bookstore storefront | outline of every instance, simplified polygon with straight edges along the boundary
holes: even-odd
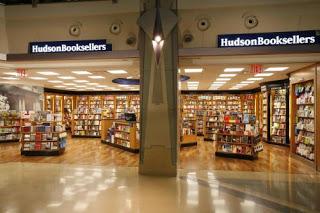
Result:
[[[270,34],[224,35],[219,36],[219,47],[206,50],[188,49],[180,50],[179,74],[187,77],[178,82],[181,91],[179,106],[179,163],[179,168],[259,171],[282,171],[287,172],[294,167],[299,172],[314,170],[319,164],[319,147],[316,132],[319,127],[316,121],[317,111],[317,87],[319,66],[316,62],[318,55],[314,53],[312,31],[297,32],[274,34],[276,38],[267,43]],[[112,45],[102,40],[90,40],[86,41],[30,43],[29,54],[8,55],[8,62],[17,68],[14,72],[5,71],[1,72],[1,132],[2,150],[7,153],[2,161],[28,161],[103,165],[138,166],[139,162],[140,132],[140,102],[139,87],[140,81],[139,56],[137,51],[112,51]],[[292,47],[287,45],[291,40],[285,36],[292,37]],[[279,46],[278,48],[266,47],[270,44]],[[266,38],[261,40],[254,42],[255,38]]]

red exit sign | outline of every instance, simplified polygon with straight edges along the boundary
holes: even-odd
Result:
[[[250,67],[250,73],[255,74],[262,73],[263,69],[261,64],[252,64]]]

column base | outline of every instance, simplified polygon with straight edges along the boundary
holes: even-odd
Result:
[[[153,146],[152,148],[146,149],[144,151],[144,163],[140,162],[139,167],[139,174],[144,175],[157,176],[161,176],[176,177],[177,173],[177,166],[172,164],[171,157],[172,159],[171,153],[171,149],[165,148],[161,146]]]

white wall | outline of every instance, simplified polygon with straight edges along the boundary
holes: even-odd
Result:
[[[139,13],[139,0],[120,0],[118,5],[107,2],[53,4],[41,5],[37,8],[31,8],[31,6],[10,6],[6,7],[6,28],[10,53],[26,53],[29,41],[69,40],[86,39],[106,39],[113,43],[113,50],[137,49],[137,45],[133,47],[129,46],[125,43],[129,33],[133,33],[138,37],[138,27],[136,23]],[[283,0],[284,4],[281,4],[277,1],[263,1],[241,0],[250,6],[240,7],[238,1],[227,1],[223,4],[216,0],[200,0],[194,1],[186,0],[184,5],[184,0],[180,0],[180,27],[181,35],[188,29],[194,36],[194,42],[187,44],[179,44],[185,48],[200,47],[216,47],[217,34],[234,33],[267,32],[306,30],[313,30],[320,29],[320,1],[310,0]],[[249,14],[254,15],[259,19],[259,23],[256,28],[249,30],[244,27],[243,14]],[[211,21],[211,26],[207,31],[202,32],[197,29],[197,21],[202,17],[208,17]],[[78,22],[82,23],[82,34],[78,37],[73,37],[68,34],[69,26]],[[118,35],[113,35],[109,32],[109,28],[112,23],[121,21],[122,25],[122,32]],[[207,9],[204,5],[208,5]]]

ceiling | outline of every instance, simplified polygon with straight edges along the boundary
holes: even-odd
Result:
[[[121,60],[110,59],[106,60],[70,61],[42,62],[27,62],[8,66],[0,68],[0,84],[27,84],[36,86],[40,86],[48,88],[75,91],[118,91],[139,90],[139,86],[125,86],[112,83],[113,78],[139,78],[139,59],[123,59]],[[180,60],[180,74],[188,75],[191,78],[186,82],[181,82],[181,90],[231,90],[236,85],[255,76],[250,71],[250,63],[212,63],[214,61],[203,58],[189,58]],[[285,71],[275,72],[262,72],[265,73],[273,73],[273,76],[264,77],[260,80],[256,80],[233,90],[246,90],[258,88],[260,83],[277,80],[288,79],[287,74],[293,71],[298,70],[311,65],[313,63],[262,63],[263,70],[272,67],[289,67]],[[236,73],[236,77],[226,77],[232,79],[219,80],[227,82],[219,87],[210,85],[222,74],[229,74]],[[15,77],[17,67],[22,67],[26,69],[27,77]],[[184,70],[190,68],[202,68],[202,73],[186,73]],[[243,72],[224,72],[224,68],[243,68]],[[128,73],[120,74],[110,74],[108,70],[124,70]],[[74,73],[74,71],[86,71],[91,73],[82,75]],[[43,75],[38,72],[52,72],[56,75]],[[63,79],[64,76],[70,76],[74,79]],[[102,76],[98,78],[92,78],[92,76]],[[34,77],[41,77],[35,80]]]

